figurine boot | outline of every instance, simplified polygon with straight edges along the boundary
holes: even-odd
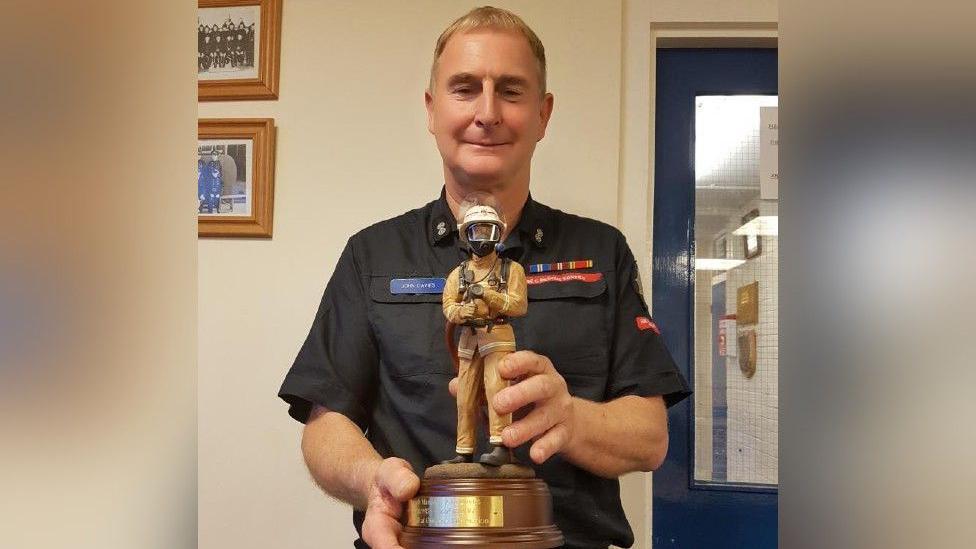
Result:
[[[493,445],[494,447],[492,451],[481,455],[479,461],[482,464],[492,466],[500,466],[505,464],[509,464],[514,462],[511,454],[511,450],[503,445]]]
[[[453,458],[442,461],[441,464],[454,464],[469,463],[473,462],[473,454],[458,454]]]

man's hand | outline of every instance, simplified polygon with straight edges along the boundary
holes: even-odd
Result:
[[[616,478],[631,471],[652,471],[661,466],[668,448],[667,409],[661,395],[646,397],[631,395],[600,403],[570,396],[566,383],[548,358],[529,351],[519,351],[506,357],[499,366],[500,376],[515,383],[496,394],[492,404],[498,413],[509,413],[529,404],[535,405],[529,414],[503,430],[503,443],[510,448],[528,441],[536,439],[529,452],[532,461],[540,464],[559,451],[568,462],[604,478]],[[456,397],[459,379],[453,378],[449,385],[449,392]]]
[[[535,463],[540,464],[556,453],[561,451],[572,441],[574,426],[574,403],[565,381],[548,358],[530,351],[519,351],[506,356],[499,365],[499,373],[503,379],[515,381],[512,385],[498,392],[491,403],[497,413],[508,414],[530,404],[534,407],[527,415],[504,429],[502,435],[505,446],[513,448],[531,440],[535,440],[528,453]]]
[[[387,458],[381,462],[377,468],[373,481],[369,489],[368,502],[362,529],[363,540],[373,549],[403,549],[397,541],[402,528],[399,519],[403,510],[403,503],[412,498],[418,491],[420,482],[408,462],[399,458]]]
[[[507,414],[530,404],[535,405],[529,414],[504,429],[502,435],[504,444],[512,449],[530,440],[536,439],[530,449],[530,458],[539,465],[567,446],[573,438],[574,403],[564,379],[556,370],[548,358],[529,351],[519,351],[509,355],[499,364],[499,374],[505,379],[517,381],[510,386],[498,392],[491,404],[499,414]],[[449,391],[456,397],[458,380],[454,377],[449,384]]]

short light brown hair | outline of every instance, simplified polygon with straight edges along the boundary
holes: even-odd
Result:
[[[429,91],[433,94],[434,84],[434,75],[439,58],[443,52],[450,38],[457,34],[480,29],[488,29],[513,31],[525,37],[538,63],[539,80],[542,94],[547,91],[546,82],[546,63],[544,46],[534,31],[517,15],[507,10],[490,6],[484,6],[473,9],[456,20],[442,32],[436,43],[429,81]]]

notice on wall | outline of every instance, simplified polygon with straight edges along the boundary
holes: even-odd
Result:
[[[760,107],[760,148],[759,152],[760,176],[760,198],[766,200],[778,200],[778,106]]]
[[[718,353],[720,357],[736,357],[737,353],[736,326],[736,315],[725,315],[719,320]]]

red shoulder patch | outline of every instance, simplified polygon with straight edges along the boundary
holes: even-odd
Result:
[[[648,317],[638,316],[635,320],[637,328],[642,331],[646,330],[650,330],[659,335],[660,335],[660,331],[656,324],[652,319]]]

